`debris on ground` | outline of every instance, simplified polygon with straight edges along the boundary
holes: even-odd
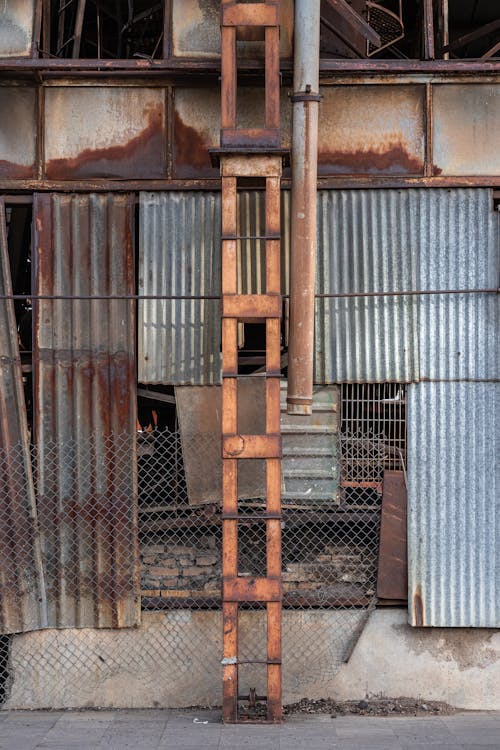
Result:
[[[305,698],[296,703],[284,706],[284,714],[289,715],[299,713],[304,714],[329,714],[334,718],[347,715],[386,716],[402,715],[400,716],[447,715],[455,713],[457,709],[443,702],[402,698],[367,698],[355,701],[336,701],[330,698],[313,700]]]

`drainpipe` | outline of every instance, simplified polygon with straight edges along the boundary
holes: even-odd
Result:
[[[314,319],[316,256],[317,161],[318,136],[319,80],[320,0],[295,0],[294,47],[294,92],[292,97],[293,109],[291,249],[290,272],[290,316],[288,362],[288,387],[287,408],[288,414],[307,415],[312,413],[314,337]]]

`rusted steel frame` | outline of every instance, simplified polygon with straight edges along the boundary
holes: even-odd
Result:
[[[344,22],[348,24],[353,32],[360,34],[375,47],[380,47],[381,41],[379,34],[367,23],[365,19],[361,16],[344,0],[326,0],[327,4],[330,8],[341,16]],[[325,19],[323,17],[320,21],[336,34],[340,36],[337,29]],[[341,40],[351,48],[350,42],[342,36]]]
[[[472,42],[482,38],[488,34],[497,31],[500,27],[500,18],[493,21],[482,26],[482,27],[462,36],[441,48],[440,53],[450,52]]]
[[[433,87],[428,81],[425,85],[426,92],[424,113],[425,119],[425,150],[424,173],[426,177],[431,177],[434,171],[433,156]]]
[[[500,51],[500,42],[498,42],[492,46],[487,52],[483,54],[481,59],[486,59],[493,56],[499,51]]]
[[[77,8],[73,40],[73,45],[72,54],[73,58],[78,58],[80,54],[81,36],[82,34],[84,17],[86,5],[86,0],[77,0]]]
[[[307,0],[295,0],[295,40],[292,149],[292,200],[291,223],[290,290],[289,346],[287,410],[289,414],[308,415],[312,413],[314,342],[314,301],[316,266],[316,233],[319,89],[319,30],[320,14],[319,3],[311,3]]]
[[[342,60],[338,59],[320,59],[320,72],[331,74],[361,73],[374,74],[404,74],[419,73],[435,75],[455,75],[460,73],[469,74],[489,72],[500,73],[500,62],[492,61],[488,62],[473,60],[376,60],[369,58],[365,59]]]
[[[424,0],[423,5],[423,14],[424,58],[427,60],[432,60],[435,56],[434,34],[433,13],[433,0]]]

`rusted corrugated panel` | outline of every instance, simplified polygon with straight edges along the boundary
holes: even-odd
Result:
[[[500,83],[464,83],[460,84],[433,85],[433,157],[435,174],[454,175],[487,175],[498,176],[500,172],[500,144],[498,123],[500,118]]]
[[[219,169],[212,166],[209,152],[209,148],[218,148],[220,144],[221,112],[220,90],[214,88],[176,88],[174,98],[173,151],[174,177],[181,178],[219,177]],[[238,127],[249,128],[264,125],[265,102],[262,88],[248,87],[240,87],[238,91]],[[283,148],[289,148],[291,139],[291,110],[287,89],[282,89],[280,109],[281,133],[281,144]],[[285,169],[285,176],[289,173]]]
[[[22,632],[37,629],[45,625],[45,595],[37,528],[36,510],[30,459],[29,439],[14,307],[12,300],[0,299],[0,634]],[[0,295],[12,295],[6,233],[4,203],[0,199]]]
[[[436,382],[412,384],[408,389],[408,542],[409,568],[409,617],[411,625],[449,627],[500,627],[500,469],[498,458],[500,451],[500,382]]]
[[[318,198],[318,246],[317,293],[390,292],[416,289],[418,250],[422,238],[418,237],[412,224],[412,214],[420,199],[418,190],[340,190],[336,191],[320,191]],[[352,382],[408,382],[418,378],[417,303],[414,297],[360,297],[317,300],[315,336],[315,383]]]
[[[135,445],[134,300],[42,300],[34,305],[35,432],[38,449],[37,503],[47,577],[48,624],[55,627],[121,627],[137,625],[139,618],[137,551],[137,502]],[[133,227],[134,199],[132,195],[37,195],[34,200],[34,250],[36,289],[37,295],[126,295],[134,292]]]
[[[97,178],[106,177],[133,179],[166,177],[165,92],[160,88],[107,86],[91,86],[73,87],[55,86],[45,89],[45,175],[51,179]]]
[[[318,174],[423,175],[425,150],[425,127],[424,112],[425,86],[385,85],[359,85],[355,86],[332,86],[321,88],[323,99],[320,107],[318,153]]]
[[[387,599],[407,599],[408,587],[407,542],[407,496],[406,479],[404,471],[384,470],[382,502],[377,585],[377,597]]]
[[[27,57],[31,56],[33,41],[33,35],[35,11],[35,0],[5,0],[0,7],[0,57]]]
[[[221,280],[221,202],[219,193],[199,192],[141,193],[139,268],[139,295],[219,295]],[[181,300],[147,300],[139,302],[138,347],[139,382],[150,383],[208,385],[221,382],[221,332],[219,300]],[[238,285],[240,293],[257,294],[265,289],[265,266],[264,243],[253,240],[239,242]],[[243,191],[239,196],[239,223],[241,234],[254,237],[265,232],[264,193],[257,191]],[[290,196],[288,192],[282,192],[283,243],[281,268],[283,291],[287,291],[288,265]]]
[[[220,19],[220,0],[172,0],[172,37],[173,53],[176,57],[191,58],[220,58],[221,48]],[[293,0],[281,0],[280,7],[281,26],[280,31],[280,57],[285,58],[291,57],[292,53],[293,19]],[[264,57],[264,44],[249,40],[238,44],[238,53],[241,58],[259,59]]]
[[[499,283],[500,251],[500,213],[494,210],[490,189],[418,190],[416,198],[411,197],[414,246],[418,259],[418,288],[423,290],[438,289],[496,289]],[[497,379],[500,359],[500,295],[488,294],[425,295],[419,298],[418,323],[420,366],[420,380],[480,380]],[[404,247],[412,247],[405,240]]]
[[[35,173],[36,145],[36,93],[34,88],[26,87],[0,87],[0,112],[9,116],[2,116],[0,132],[0,177],[15,178],[27,178],[34,177]]]

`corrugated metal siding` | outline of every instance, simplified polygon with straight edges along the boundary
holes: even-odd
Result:
[[[34,355],[36,438],[38,447],[37,498],[43,552],[46,565],[49,627],[120,627],[136,625],[139,621],[137,559],[137,504],[135,442],[134,347],[134,300],[46,300],[36,303],[34,310]],[[133,235],[134,198],[130,195],[61,195],[37,194],[34,199],[34,246],[36,295],[126,295],[134,292]]]
[[[39,544],[37,539],[36,510],[31,468],[28,431],[14,308],[12,300],[0,299],[0,633],[21,632],[40,628],[44,625],[45,594]],[[6,232],[4,203],[0,199],[0,296],[12,294]]]
[[[140,207],[139,295],[219,295],[221,280],[221,193],[198,192],[141,193]],[[221,383],[221,329],[219,300],[147,300],[139,302],[139,382],[179,385],[208,385]],[[264,245],[252,239],[239,242],[238,286],[240,293],[261,293],[265,288],[265,264]],[[264,192],[246,191],[239,195],[239,226],[242,236],[256,236],[265,232]],[[286,292],[288,275],[289,219],[290,194],[285,191],[282,196],[282,213],[283,219],[282,284]]]
[[[416,248],[418,263],[418,288],[423,290],[436,289],[467,289],[498,288],[500,281],[500,214],[493,210],[491,191],[486,189],[413,190],[412,201],[413,234],[419,240]],[[500,296],[492,294],[423,296],[419,298],[418,329],[420,356],[420,380],[479,380],[498,379],[500,358]]]
[[[419,191],[407,190],[331,190],[318,192],[318,242],[317,293],[333,293],[401,291],[416,288],[418,249],[419,239],[412,224],[412,214]],[[315,337],[315,381],[319,383],[352,382],[407,382],[416,379],[418,370],[418,353],[416,329],[417,301],[411,297],[359,298],[323,299],[316,300]]]
[[[460,627],[500,627],[500,470],[498,460],[500,449],[500,383],[448,383],[414,383],[408,387],[408,473],[409,607],[410,622],[414,625]]]

